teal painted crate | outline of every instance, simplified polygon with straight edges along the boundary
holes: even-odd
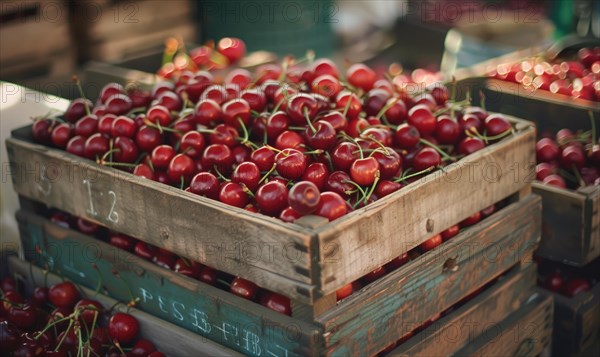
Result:
[[[242,353],[253,356],[354,355],[374,355],[402,337],[402,326],[419,324],[439,314],[510,268],[523,262],[528,263],[539,240],[541,207],[539,197],[527,194],[435,249],[385,276],[311,318],[288,317],[213,287],[159,267],[134,255],[72,230],[54,224],[42,217],[27,211],[19,211],[17,217],[26,258],[83,284],[94,288],[100,278],[108,294],[120,300],[131,300],[132,294],[140,298],[139,308]],[[300,308],[292,302],[292,309]],[[455,263],[458,269],[449,269]]]
[[[242,355],[232,350],[228,349],[209,340],[200,338],[191,332],[134,308],[129,307],[105,295],[96,293],[94,290],[79,286],[84,297],[91,298],[99,302],[106,308],[114,307],[115,311],[126,311],[138,320],[140,327],[140,337],[152,341],[159,350],[172,357],[183,356],[237,357]],[[46,272],[30,263],[13,256],[6,263],[11,275],[21,282],[25,291],[32,293],[34,287],[44,283],[48,286],[62,282],[64,278],[55,274]]]

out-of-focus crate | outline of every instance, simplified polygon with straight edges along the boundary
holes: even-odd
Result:
[[[74,53],[70,34],[67,9],[62,2],[52,1],[28,1],[4,1],[0,2],[0,60],[0,79],[9,81],[26,77],[32,77],[42,75],[58,75],[66,73],[74,68]]]

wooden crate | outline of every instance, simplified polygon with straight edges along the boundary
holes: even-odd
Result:
[[[66,73],[74,69],[75,59],[68,23],[68,12],[63,2],[28,1],[8,1],[0,3],[0,24],[3,28],[0,32],[0,78],[4,80],[12,80],[41,75],[58,75]]]
[[[120,300],[131,300],[126,285],[141,298],[139,308],[214,340],[228,347],[250,355],[260,355],[269,352],[278,355],[373,355],[401,337],[400,328],[406,324],[426,321],[453,305],[508,269],[522,262],[529,263],[539,240],[541,207],[539,196],[527,195],[466,230],[451,240],[339,302],[322,300],[311,309],[293,299],[292,306],[292,317],[285,316],[216,288],[164,269],[134,255],[82,234],[56,225],[43,217],[22,210],[17,216],[25,256],[40,266],[46,266],[84,285],[95,285],[100,275],[109,294]],[[452,263],[459,265],[455,272],[447,267]],[[119,272],[119,278],[113,274],[115,270]]]
[[[551,343],[553,315],[553,298],[534,295],[531,299],[514,313],[498,324],[493,326],[470,344],[456,353],[455,356],[537,356]]]
[[[591,186],[577,190],[561,189],[533,181],[533,192],[541,196],[543,201],[543,227],[539,255],[557,261],[576,266],[582,266],[589,263],[600,255],[600,186]],[[538,133],[550,132],[554,133],[563,128],[574,130],[591,130],[590,111],[594,114],[596,125],[597,137],[600,137],[600,103],[587,101],[542,91],[530,93],[518,85],[509,82],[480,77],[464,79],[458,83],[459,97],[464,97],[467,91],[473,94],[475,104],[480,102],[480,89],[485,95],[487,109],[513,115],[526,117],[536,124]]]
[[[254,281],[261,286],[311,306],[318,305],[322,299],[330,299],[337,289],[399,256],[436,234],[469,216],[521,190],[528,188],[533,175],[535,129],[527,122],[511,118],[517,127],[515,135],[489,146],[415,182],[405,188],[332,222],[313,216],[303,218],[292,224],[237,208],[120,171],[32,142],[29,127],[16,130],[6,142],[11,168],[10,173],[15,190],[21,195],[96,222],[223,271]]]
[[[597,342],[600,341],[600,284],[596,284],[590,291],[578,295],[572,298],[543,289],[539,289],[540,293],[554,299],[554,326],[553,339],[555,342],[552,347],[553,355],[558,356],[596,356],[600,355],[600,347]]]
[[[241,354],[217,344],[207,339],[200,338],[195,334],[134,308],[129,308],[123,304],[117,304],[116,300],[87,288],[80,287],[84,297],[88,297],[98,301],[105,307],[115,306],[115,311],[126,311],[137,318],[140,326],[141,337],[152,341],[158,349],[170,356],[192,355],[197,356],[242,356]],[[36,285],[45,283],[49,286],[63,281],[63,277],[50,273],[44,276],[44,271],[28,262],[19,259],[14,256],[9,259],[8,267],[13,276],[23,283],[24,287],[30,294]]]
[[[74,6],[73,27],[82,32],[78,40],[82,50],[82,58],[104,61],[115,61],[149,49],[163,43],[167,38],[172,37],[180,38],[186,41],[194,41],[198,35],[196,26],[193,18],[194,14],[195,2],[188,0],[162,1],[143,0],[110,2],[93,0],[80,2]]]

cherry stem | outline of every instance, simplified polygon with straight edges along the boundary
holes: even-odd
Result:
[[[352,93],[349,93],[348,95],[348,99],[343,111],[343,116],[346,117],[349,110],[350,105],[352,101]]]
[[[441,149],[436,145],[425,139],[421,138],[420,141],[422,143],[432,148],[442,155],[445,159],[452,161],[456,161],[456,158],[449,155]]]
[[[449,103],[450,104],[445,107],[440,109],[433,113],[434,117],[435,115],[436,117],[449,111],[451,112],[451,116],[453,116],[453,112],[456,110],[461,110],[464,106],[469,104],[470,103],[470,99],[466,99],[462,101]]]
[[[160,122],[153,123],[150,121],[146,119],[145,118],[144,123],[148,126],[159,130],[160,133],[163,133],[163,131],[172,132],[180,135],[184,134],[181,131],[167,127],[164,127],[160,125]]]
[[[108,156],[110,156],[110,160],[108,161],[112,162],[112,153],[116,152],[120,152],[120,149],[118,148],[114,149],[113,147],[112,149],[113,143],[111,139],[110,144],[110,148],[100,159],[98,163],[104,162]]]
[[[245,125],[243,120],[239,117],[237,117],[237,119],[240,125],[243,132],[244,137],[243,138],[239,138],[237,139],[241,139],[241,144],[242,144],[257,150],[258,146],[250,141],[249,140],[249,133]]]
[[[359,150],[361,160],[362,158],[363,160],[364,156],[363,150],[356,139],[351,137],[343,131],[339,133],[340,137],[344,138],[355,144],[358,148]]]
[[[269,150],[279,153],[281,153],[286,156],[290,155],[286,153],[285,152],[274,147],[270,145],[265,145],[265,148],[266,146]]]
[[[297,131],[303,131],[306,129],[302,127],[293,126],[289,126],[288,129],[288,130]]]
[[[578,182],[577,183],[580,187],[584,187],[586,186],[585,182],[577,169],[578,168],[574,165],[572,165],[572,169]]]
[[[253,198],[255,198],[255,195],[253,193],[244,183],[240,183],[240,187],[241,186],[244,193],[245,193],[249,196]]]
[[[364,200],[365,204],[369,199],[373,193],[380,179],[380,172],[378,169],[375,174],[375,178],[374,181],[369,190],[365,195],[363,190],[363,197],[353,205],[353,208],[357,208]]]
[[[95,295],[99,294],[102,284],[103,280],[102,275],[100,270],[94,262],[92,266],[97,272],[98,274],[98,281],[95,290]]]
[[[484,110],[482,111],[486,111],[485,101],[486,99],[485,95],[483,91],[484,90],[480,90],[479,92],[480,96],[480,107]]]
[[[130,163],[112,162],[104,161],[100,161],[99,164],[105,166],[116,166],[125,167],[134,168],[138,165]]]
[[[146,109],[146,107],[135,107],[137,108],[133,108],[124,116],[130,117],[131,115],[144,112]]]
[[[315,155],[319,155],[324,153],[324,150],[320,149],[316,149],[314,150],[303,152],[304,155],[309,155],[313,154]]]
[[[231,180],[224,176],[219,170],[217,166],[218,165],[213,165],[213,169],[217,175],[220,179],[226,182],[231,182]]]
[[[483,140],[487,145],[489,141],[499,140],[509,135],[514,133],[514,131],[512,127],[504,132],[494,136],[489,136],[483,135],[478,132],[476,127],[472,127],[468,129],[473,135]]]
[[[88,104],[87,105],[87,100],[85,96],[82,88],[81,83],[79,79],[75,74],[72,78],[76,85],[80,95],[83,100],[84,107],[87,115],[91,115],[91,111]]]
[[[69,324],[64,333],[61,339],[57,345],[54,351],[54,352],[58,352],[58,351],[60,348],[65,339],[73,324],[73,320],[71,319],[69,322]]]
[[[185,180],[183,175],[181,176],[180,177],[180,183],[179,187],[181,191],[182,190],[184,189]]]
[[[399,183],[413,177],[422,175],[423,174],[428,173],[434,170],[436,166],[432,166],[424,170],[410,174],[406,174],[411,171],[408,171],[410,170],[405,171],[401,177],[393,181],[394,182]]]
[[[376,116],[376,118],[380,120],[388,110],[400,100],[400,98],[399,97],[395,97],[390,103],[388,103],[380,110]]]
[[[136,304],[137,299],[134,296],[129,286],[117,271],[114,275],[121,280],[124,284],[130,298],[130,300],[127,305],[128,306],[135,306]]]
[[[267,171],[259,181],[259,185],[260,184],[266,180],[274,171],[276,168],[276,164],[274,163],[271,168]]]
[[[353,186],[360,192],[362,197],[363,197],[367,194],[366,193],[362,187],[353,181],[351,180],[343,180],[340,182],[345,183],[347,183],[352,185]],[[357,192],[355,191],[357,190],[353,191],[351,192]],[[348,193],[347,190],[346,193]]]
[[[285,100],[285,98],[283,98],[283,99],[279,101],[273,109],[272,112],[273,113],[277,112]]]
[[[316,129],[313,125],[310,118],[309,119],[308,110],[306,107],[303,108],[304,116],[308,124],[314,135],[315,132],[316,134]]]
[[[384,127],[388,127],[393,129],[396,130],[397,128],[397,126],[390,123],[389,122],[385,116],[382,116],[380,119],[380,120],[384,125]],[[375,126],[370,126],[373,127]]]
[[[325,156],[327,159],[328,163],[328,167],[331,173],[332,172],[334,171],[332,159],[328,151],[324,151]]]

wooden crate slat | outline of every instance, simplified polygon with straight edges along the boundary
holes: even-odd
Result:
[[[397,274],[385,277],[374,283],[362,294],[348,297],[348,308],[337,307],[317,319],[324,326],[327,355],[343,355],[350,354],[352,348],[369,353],[376,353],[397,339],[397,332],[406,323],[419,323],[427,320],[454,304],[498,275],[518,263],[524,258],[529,259],[537,246],[540,235],[541,210],[539,196],[531,195],[521,201],[511,205],[491,216],[487,224],[467,231],[465,235],[455,241],[450,241],[418,259],[419,263],[401,268]],[[458,265],[457,272],[451,272],[444,269],[449,258],[455,258]]]
[[[255,303],[247,301],[230,293],[191,279],[148,262],[130,253],[74,231],[54,224],[45,218],[20,210],[17,215],[25,257],[40,266],[48,265],[51,270],[62,274],[80,284],[94,288],[100,277],[110,296],[122,301],[132,300],[131,290],[135,297],[140,297],[139,308],[147,312],[249,355],[260,355],[268,350],[280,354],[287,353],[291,356],[311,355],[316,347],[318,327],[272,311]],[[115,270],[120,276],[113,275]]]
[[[138,319],[142,336],[155,344],[159,350],[171,356],[178,356],[183,354],[216,356],[243,356],[237,352],[224,347],[207,339],[200,338],[195,334],[134,308],[132,309],[123,304],[117,304],[116,300],[101,294],[96,294],[93,290],[80,286],[85,296],[98,301],[105,307],[116,306],[116,311],[126,311]],[[36,284],[42,284],[46,282],[49,286],[64,281],[60,276],[50,273],[46,276],[41,269],[15,257],[10,257],[8,264],[12,273],[26,281],[26,287],[30,292]]]
[[[13,184],[17,192],[29,198],[109,226],[117,231],[140,238],[150,243],[224,271],[235,272],[269,289],[289,292],[290,296],[311,300],[313,289],[296,291],[294,281],[301,283],[310,283],[309,256],[312,237],[296,225],[287,225],[277,220],[234,209],[223,204],[164,185],[140,178],[124,172],[105,168],[90,161],[82,161],[67,153],[19,140],[7,139],[7,151],[12,154],[13,162],[23,164],[13,167]],[[40,180],[41,173],[46,172],[46,179]]]
[[[519,266],[498,281],[495,285],[449,315],[437,321],[425,331],[416,335],[392,351],[388,356],[440,356],[449,355],[471,342],[485,331],[485,328],[503,320],[524,304],[534,291],[536,280],[536,268],[532,263],[523,267]]]
[[[535,159],[534,148],[535,132],[533,128],[528,128],[515,135],[512,140],[498,143],[493,147],[486,148],[444,169],[427,176],[423,181],[415,183],[366,207],[360,214],[343,217],[333,225],[329,225],[319,229],[320,259],[322,288],[325,293],[334,291],[348,282],[366,274],[381,265],[382,261],[387,262],[398,256],[438,233],[476,212],[499,201],[516,192],[532,180],[532,164]]]
[[[549,297],[543,298],[536,294],[526,305],[522,306],[519,310],[497,325],[491,326],[489,330],[455,355],[460,356],[537,356],[544,348],[550,344],[552,330],[553,308],[553,300]]]

